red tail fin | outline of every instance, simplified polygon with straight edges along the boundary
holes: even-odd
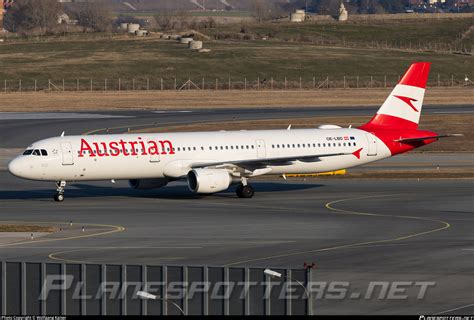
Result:
[[[392,92],[378,111],[376,115],[366,124],[360,128],[371,130],[375,128],[384,129],[417,129],[419,121],[427,82],[431,63],[427,62],[418,62],[411,65]]]

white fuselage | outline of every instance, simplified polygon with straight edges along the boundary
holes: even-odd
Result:
[[[9,169],[13,174],[27,179],[53,181],[75,181],[121,179],[183,178],[195,166],[200,164],[225,163],[255,159],[269,159],[296,156],[343,153],[343,155],[316,158],[308,161],[294,161],[278,164],[272,163],[263,170],[257,171],[253,176],[264,174],[313,173],[343,169],[361,165],[391,156],[390,150],[375,135],[359,129],[308,129],[204,132],[104,135],[55,137],[36,142],[27,148],[31,150],[46,150],[47,155],[20,155],[10,163]],[[148,149],[158,145],[158,152]]]

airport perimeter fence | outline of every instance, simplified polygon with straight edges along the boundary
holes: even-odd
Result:
[[[0,92],[6,93],[15,92],[102,92],[139,91],[173,91],[196,90],[284,90],[309,90],[391,88],[397,84],[401,76],[385,75],[383,76],[348,76],[336,77],[324,76],[308,78],[299,77],[295,78],[286,77],[282,78],[265,77],[249,78],[221,78],[211,79],[203,77],[199,78],[143,78],[139,77],[132,79],[112,79],[108,78],[100,79],[83,78],[79,79],[8,80],[0,80]],[[474,76],[468,75],[453,75],[449,77],[438,74],[428,82],[428,87],[453,87],[474,86]]]
[[[310,293],[307,289],[312,275],[311,269],[274,269],[282,276],[273,278],[264,273],[264,268],[168,266],[55,263],[0,262],[0,315],[187,315],[304,315],[311,314],[312,306]],[[147,293],[149,298],[144,298],[140,291]]]

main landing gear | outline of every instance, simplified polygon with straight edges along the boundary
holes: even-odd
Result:
[[[57,190],[56,188],[57,193],[54,196],[54,201],[59,202],[63,202],[65,198],[64,194],[64,190],[66,185],[66,181],[57,181],[56,184]]]
[[[236,193],[239,198],[252,198],[254,195],[254,189],[247,183],[247,179],[242,179],[242,183],[237,186]]]

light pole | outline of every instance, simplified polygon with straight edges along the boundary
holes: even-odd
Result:
[[[138,291],[137,293],[137,297],[138,296],[145,299],[158,300],[166,302],[171,304],[177,308],[184,317],[186,315],[183,309],[176,303],[170,300],[160,297],[157,296],[144,291]]]
[[[308,304],[311,305],[310,300],[310,295],[305,285],[298,280],[287,276],[273,270],[267,268],[267,269],[264,270],[264,273],[268,276],[272,277],[273,278],[284,278],[295,282],[303,288],[308,301]],[[308,311],[309,315],[312,315],[312,311],[310,307]]]

